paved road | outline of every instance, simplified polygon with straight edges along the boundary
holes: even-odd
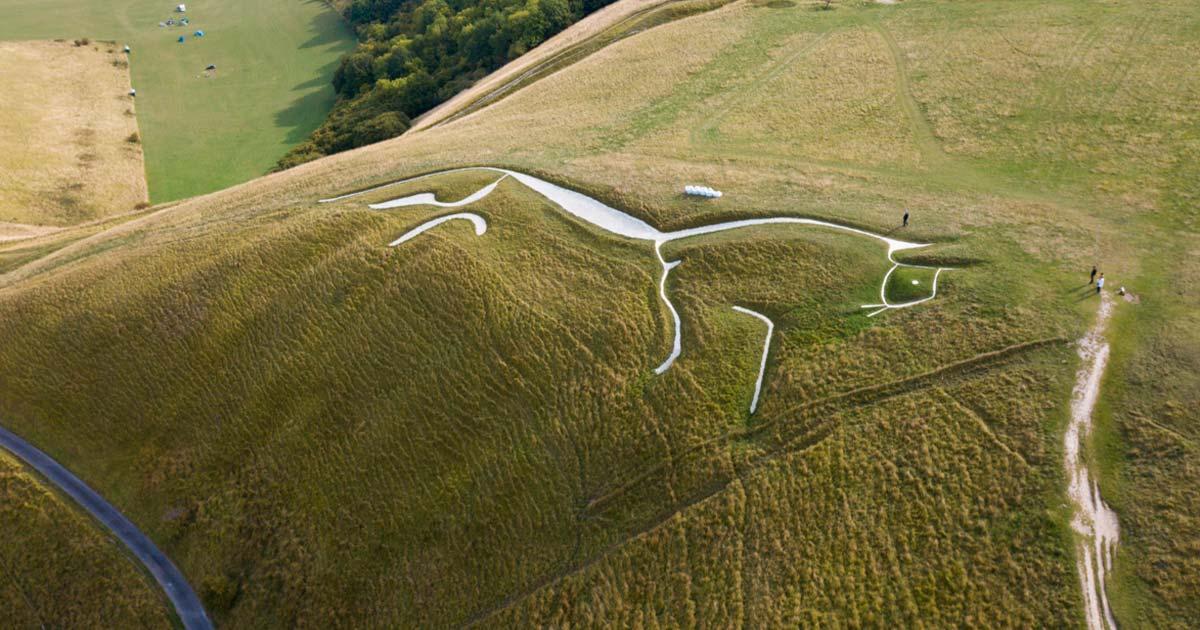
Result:
[[[211,630],[212,626],[199,600],[181,573],[165,555],[129,520],[88,486],[50,457],[10,431],[0,427],[0,446],[30,466],[73,499],[116,535],[151,574],[168,596],[184,626],[189,630]]]

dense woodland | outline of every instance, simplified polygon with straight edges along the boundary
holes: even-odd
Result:
[[[354,0],[342,12],[355,27],[360,41],[356,50],[343,59],[332,80],[340,99],[323,125],[279,162],[284,169],[326,155],[377,142],[401,134],[409,127],[411,119],[444,101],[482,77],[534,47],[587,14],[613,0]]]

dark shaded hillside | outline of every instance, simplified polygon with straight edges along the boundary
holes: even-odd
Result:
[[[323,125],[279,162],[283,169],[330,154],[389,139],[406,131],[412,119],[529,50],[612,0],[353,0],[342,12],[357,30],[360,43],[355,51],[343,59],[332,81],[340,100]]]

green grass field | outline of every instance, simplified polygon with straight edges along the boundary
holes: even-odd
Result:
[[[739,2],[626,37],[484,108],[444,125],[299,167],[95,233],[77,231],[0,252],[0,419],[81,475],[150,534],[191,579],[217,622],[232,627],[485,626],[942,627],[951,626],[1082,627],[1084,620],[1061,450],[1080,339],[1098,306],[1085,280],[1093,262],[1141,301],[1119,301],[1110,329],[1113,351],[1092,446],[1101,490],[1123,525],[1109,592],[1121,627],[1188,628],[1200,617],[1195,406],[1200,402],[1196,200],[1200,198],[1200,139],[1189,115],[1200,96],[1200,75],[1187,71],[1200,43],[1200,12],[1190,0],[909,2],[896,5]],[[647,244],[618,239],[569,218],[511,179],[470,209],[490,221],[486,235],[453,221],[393,250],[385,243],[444,210],[424,207],[377,212],[364,204],[423,191],[458,200],[495,178],[472,172],[441,176],[326,205],[315,200],[446,167],[483,164],[515,167],[582,190],[667,231],[733,218],[787,215],[827,219],[934,245],[897,254],[902,262],[947,266],[932,302],[867,318],[888,266],[877,242],[820,229],[753,230],[669,243],[670,289],[683,320],[683,354],[667,374],[652,373],[670,348],[670,317],[658,299],[658,263]],[[763,324],[730,309],[735,303],[766,314],[777,323],[758,412],[747,413],[762,346]],[[906,270],[893,275],[890,297],[922,297],[930,274]],[[683,197],[684,183],[710,184],[726,194],[714,202]]]
[[[235,2],[204,0],[187,3],[191,26],[159,28],[158,23],[175,16],[175,2],[146,0],[88,1],[49,0],[7,0],[0,26],[0,40],[83,38],[111,40],[131,46],[132,82],[137,91],[137,114],[144,145],[147,176],[152,201],[156,203],[207,193],[252,179],[267,172],[285,152],[318,126],[336,98],[329,83],[339,58],[354,45],[353,33],[337,14],[320,0],[250,0]],[[204,68],[215,63],[218,73],[205,79]],[[125,94],[97,95],[97,98],[123,98]],[[205,30],[205,38],[191,37],[195,30]],[[184,44],[175,43],[179,35],[187,36]]]

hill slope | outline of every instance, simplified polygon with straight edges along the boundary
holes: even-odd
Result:
[[[1093,261],[1142,300],[1121,303],[1111,326],[1114,348],[1095,444],[1102,491],[1125,523],[1109,593],[1121,624],[1185,627],[1200,611],[1187,544],[1199,539],[1189,454],[1198,431],[1185,412],[1197,399],[1195,297],[1166,288],[1169,269],[1195,267],[1195,137],[1182,116],[1200,86],[1185,69],[1200,16],[1187,2],[1148,3],[998,2],[841,6],[834,11],[740,2],[624,39],[489,106],[453,122],[197,199],[70,244],[1,276],[0,417],[98,487],[173,555],[221,624],[242,625],[676,624],[741,625],[1081,625],[1083,616],[1061,452],[1078,339],[1096,311],[1085,273]],[[316,200],[437,169],[482,163],[505,165],[569,185],[666,231],[748,216],[808,216],[936,244],[900,259],[947,266],[936,301],[868,318],[886,268],[878,242],[806,228],[734,232],[668,244],[664,259],[681,261],[666,284],[681,314],[683,355],[664,375],[653,371],[671,347],[671,317],[659,298],[659,262],[650,248],[579,222],[511,178],[470,207],[490,225],[481,237],[465,222],[449,222],[393,250],[385,245],[445,209],[421,207],[376,212],[365,204],[425,192],[461,200],[497,178],[471,171],[420,180],[325,205]],[[737,304],[765,314],[777,324],[758,411],[747,413],[763,345],[763,324],[730,308]],[[683,183],[708,183],[726,194],[713,203],[680,196]]]

